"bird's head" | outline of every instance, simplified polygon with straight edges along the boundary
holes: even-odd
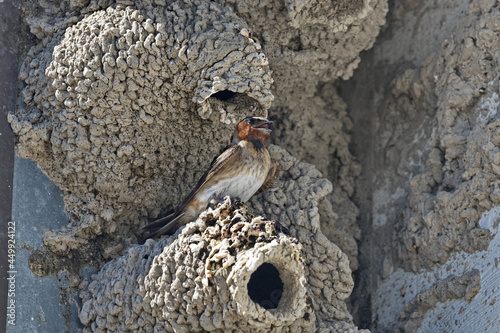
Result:
[[[263,147],[266,143],[270,136],[271,131],[272,131],[270,127],[273,122],[266,119],[262,117],[246,117],[238,123],[235,130],[234,141],[240,141],[244,140],[252,142],[258,148]]]

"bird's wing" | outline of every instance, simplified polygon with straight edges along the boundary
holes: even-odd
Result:
[[[256,195],[261,193],[270,188],[274,183],[278,177],[280,172],[281,168],[280,164],[277,162],[273,162],[265,180],[263,184],[259,189],[254,195]]]
[[[210,167],[207,171],[199,181],[195,187],[188,196],[178,210],[179,212],[182,211],[187,204],[194,196],[198,190],[202,187],[222,168],[231,161],[239,154],[241,150],[241,146],[235,144],[228,148],[212,162]]]
[[[223,167],[229,162],[233,160],[236,155],[238,155],[241,150],[241,146],[235,144],[226,149],[225,151],[212,162],[210,167],[184,201],[176,210],[174,213],[156,220],[144,227],[143,231],[149,231],[154,232],[155,235],[159,233],[159,235],[164,234],[159,232],[164,230],[166,225],[173,226],[178,219],[184,214],[184,210],[186,206],[193,198],[198,190],[218,172]]]

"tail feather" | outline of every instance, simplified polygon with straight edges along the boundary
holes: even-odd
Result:
[[[168,223],[175,218],[176,214],[176,212],[173,213],[168,215],[164,217],[158,219],[147,225],[143,227],[143,231],[154,231],[162,227]]]
[[[151,238],[157,238],[163,235],[170,235],[174,233],[182,224],[178,223],[182,221],[182,218],[185,214],[184,212],[179,214],[174,213],[167,216],[159,219],[149,224],[143,228],[144,231],[148,231],[151,233],[146,237]]]

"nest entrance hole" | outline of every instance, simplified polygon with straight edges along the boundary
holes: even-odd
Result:
[[[234,92],[229,90],[222,90],[212,95],[212,97],[222,101],[227,101],[236,96],[237,93]]]
[[[258,304],[267,310],[277,308],[283,293],[284,284],[280,277],[280,274],[277,268],[273,265],[269,263],[264,263],[253,272],[247,286],[249,296],[252,301]]]

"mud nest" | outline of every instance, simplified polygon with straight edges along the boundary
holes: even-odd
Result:
[[[89,331],[142,331],[193,332],[229,330],[272,332],[291,331],[307,331],[314,326],[314,313],[306,296],[306,282],[300,244],[295,238],[290,237],[286,228],[277,222],[248,214],[246,206],[226,198],[223,202],[201,214],[197,221],[189,224],[171,237],[161,239],[156,242],[150,239],[144,244],[131,247],[124,256],[105,265],[100,272],[92,277],[92,282],[86,281],[80,285],[83,303],[80,318]]]

